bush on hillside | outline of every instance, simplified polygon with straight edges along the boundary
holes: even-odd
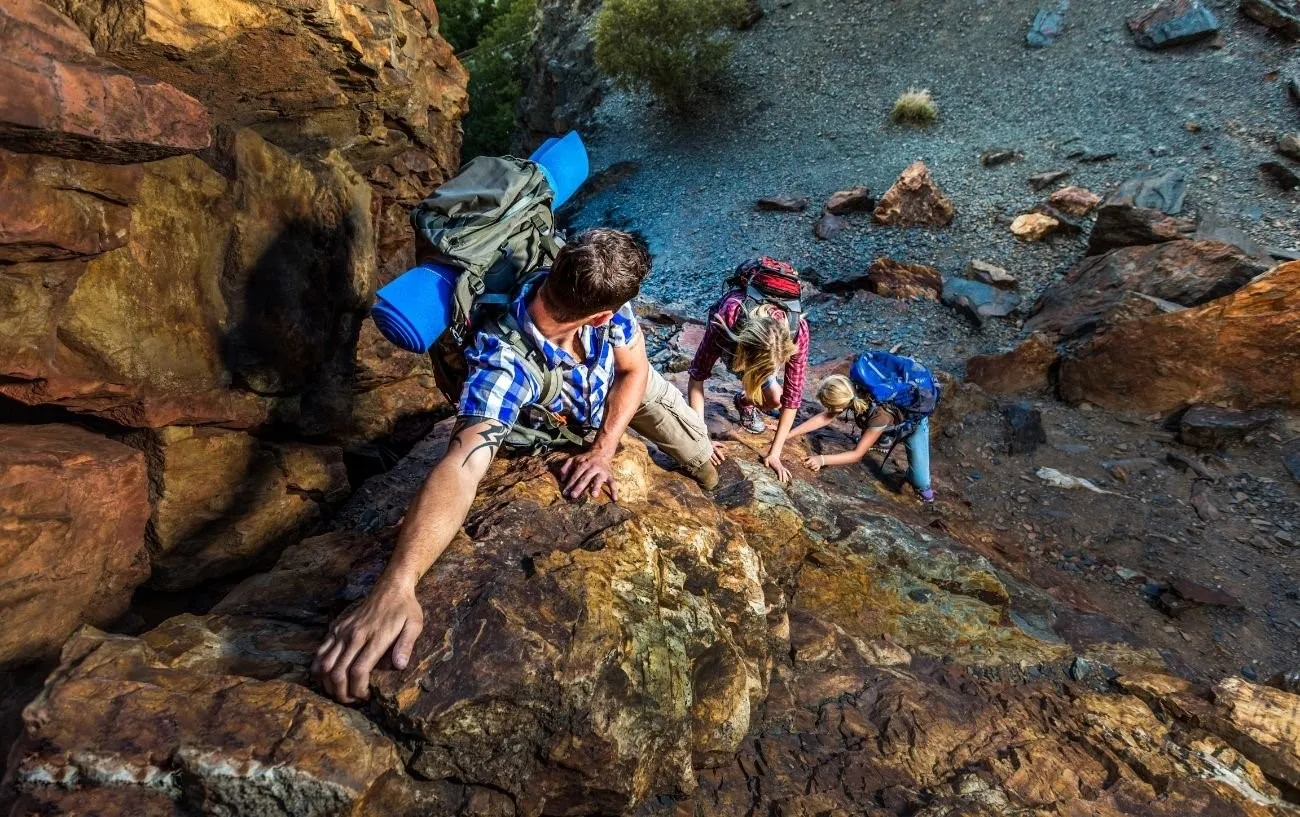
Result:
[[[922,127],[927,127],[935,122],[938,117],[938,107],[928,89],[910,89],[898,97],[890,113],[890,121],[896,124],[904,124]]]
[[[725,68],[731,45],[725,34],[744,19],[747,11],[747,0],[605,0],[595,22],[595,57],[598,67],[622,87],[634,90],[647,89],[674,108],[683,108],[708,81],[714,78]]]
[[[445,38],[461,51],[459,56],[469,75],[470,110],[463,122],[464,140],[461,154],[465,160],[481,155],[508,154],[516,125],[517,103],[523,91],[523,75],[533,40],[537,13],[536,0],[441,0],[439,7],[442,14],[440,28]]]

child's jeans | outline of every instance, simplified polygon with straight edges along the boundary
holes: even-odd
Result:
[[[908,455],[909,465],[909,478],[915,489],[919,492],[931,489],[929,430],[928,417],[920,421],[914,432],[905,440]]]

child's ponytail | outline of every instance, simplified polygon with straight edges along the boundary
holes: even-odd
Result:
[[[847,410],[851,410],[856,414],[865,413],[870,407],[870,403],[859,396],[850,379],[843,375],[837,374],[828,376],[820,385],[817,394],[818,400],[829,413],[837,415]]]

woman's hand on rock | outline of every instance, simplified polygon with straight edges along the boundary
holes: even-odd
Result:
[[[780,454],[775,453],[766,455],[763,461],[764,465],[774,471],[781,482],[784,483],[790,480],[790,473],[783,463]]]
[[[319,679],[328,694],[345,705],[369,698],[370,676],[374,668],[390,649],[392,664],[397,669],[403,669],[408,665],[415,642],[423,626],[423,611],[412,587],[377,586],[366,600],[334,621],[325,640],[316,652],[312,666],[313,675]]]
[[[720,465],[727,460],[724,446],[721,442],[711,441],[712,446],[710,460],[715,466]]]

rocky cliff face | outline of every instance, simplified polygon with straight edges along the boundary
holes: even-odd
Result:
[[[405,209],[457,167],[466,76],[437,32],[437,10],[429,0],[330,3],[209,0],[198,3],[13,0],[0,9],[0,352],[0,414],[8,462],[31,464],[5,472],[6,488],[24,501],[6,508],[0,539],[0,586],[19,586],[29,573],[72,577],[61,542],[80,539],[75,496],[104,490],[149,517],[147,526],[108,524],[74,550],[100,550],[72,593],[31,584],[32,604],[66,604],[39,632],[14,631],[0,665],[49,655],[81,620],[106,625],[150,572],[145,543],[157,585],[180,589],[256,563],[317,520],[348,491],[342,448],[390,436],[412,422],[429,424],[441,408],[424,359],[396,352],[360,328],[376,287],[407,265],[411,244]],[[45,531],[31,508],[72,507],[64,533]],[[43,480],[65,462],[71,494],[55,497]],[[111,602],[89,601],[96,583],[113,589]]]
[[[517,152],[524,156],[547,138],[588,124],[604,94],[606,83],[594,63],[594,43],[591,27],[603,0],[540,0],[536,33],[529,55],[530,65],[520,103]]]
[[[405,504],[446,444],[442,433],[422,444],[396,470],[365,485],[342,512],[335,531],[291,546],[272,572],[246,580],[208,615],[178,617],[135,639],[83,629],[66,645],[61,666],[26,715],[26,734],[13,754],[8,776],[24,793],[13,814],[257,815],[908,814],[1281,815],[1295,808],[1300,697],[1233,678],[1204,690],[1167,675],[1162,660],[1111,623],[1029,584],[1017,571],[1013,543],[966,523],[929,523],[901,500],[880,496],[850,473],[780,485],[736,442],[715,498],[655,464],[642,444],[629,440],[616,460],[621,503],[568,504],[559,496],[550,461],[523,459],[494,464],[463,531],[419,587],[427,622],[410,669],[378,673],[370,706],[347,710],[317,695],[305,671],[328,619],[364,593],[384,562]]]

